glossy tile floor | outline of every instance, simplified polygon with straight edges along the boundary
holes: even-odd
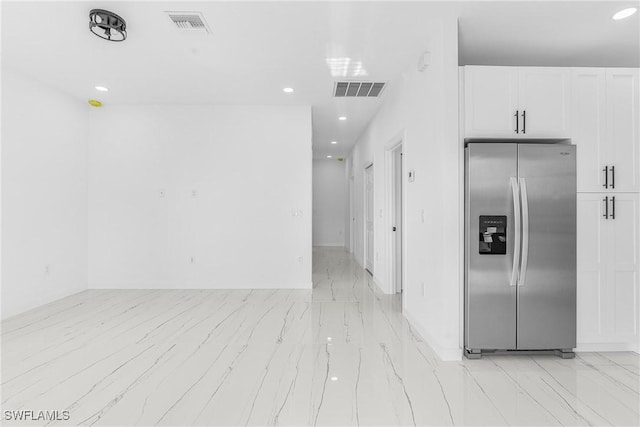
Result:
[[[207,291],[194,290],[86,291],[5,321],[2,325],[2,415],[8,410],[68,410],[71,419],[49,425],[392,425],[547,425],[638,425],[640,421],[639,371],[640,357],[634,353],[581,353],[572,361],[549,356],[493,356],[471,361],[441,362],[410,328],[401,315],[399,297],[382,295],[345,252],[337,248],[314,249],[314,291]],[[46,422],[9,422],[5,419],[2,425],[42,425]]]

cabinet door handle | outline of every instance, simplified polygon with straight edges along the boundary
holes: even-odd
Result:
[[[522,116],[523,120],[523,124],[522,131],[523,134],[526,133],[526,110],[523,110]]]
[[[609,219],[609,213],[608,207],[609,203],[608,196],[603,199],[605,210],[605,212],[603,216],[605,219]]]
[[[612,204],[612,208],[611,219],[615,220],[615,196],[612,196],[611,200]]]
[[[610,168],[612,180],[611,181],[611,188],[615,188],[615,166],[611,166],[611,168]]]
[[[609,172],[608,166],[604,166],[606,167],[603,169],[605,179],[605,183],[603,185],[604,188],[608,188],[608,170]]]
[[[519,110],[516,110],[516,112],[514,116],[516,120],[515,121],[516,125],[515,129],[515,133],[518,134],[519,132]]]

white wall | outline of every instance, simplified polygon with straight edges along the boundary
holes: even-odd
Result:
[[[89,173],[89,288],[311,288],[311,220],[312,186],[311,112],[309,107],[154,106],[106,107],[90,113]]]
[[[39,83],[4,66],[2,71],[2,315],[5,318],[85,289],[87,285],[87,118],[88,104]]]
[[[332,159],[314,159],[313,164],[313,246],[345,246],[345,237],[347,210],[347,181],[345,163]]]
[[[354,181],[353,213],[355,217],[354,253],[358,262],[363,263],[364,222],[363,218],[364,196],[364,165],[372,161],[374,165],[374,279],[386,293],[392,293],[391,266],[391,227],[389,211],[391,207],[391,158],[389,152],[393,145],[402,139],[405,165],[405,219],[404,254],[405,274],[403,300],[405,316],[443,360],[461,359],[460,329],[462,272],[462,242],[461,167],[462,151],[458,137],[458,107],[457,22],[452,16],[432,25],[433,31],[430,40],[425,40],[425,48],[431,52],[431,63],[424,72],[418,72],[415,64],[406,70],[400,83],[388,88],[381,108],[358,142],[352,153]],[[415,182],[407,182],[407,173],[411,170],[415,171]]]

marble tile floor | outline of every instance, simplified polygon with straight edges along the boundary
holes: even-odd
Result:
[[[399,296],[383,295],[344,250],[337,248],[314,248],[313,291],[285,290],[90,290],[68,297],[2,322],[2,425],[200,426],[302,426],[313,425],[338,426],[364,425],[375,426],[491,426],[640,425],[640,356],[634,353],[580,353],[572,361],[550,356],[493,356],[458,362],[441,362],[402,317]],[[14,421],[7,418],[7,411],[68,411],[68,421]]]

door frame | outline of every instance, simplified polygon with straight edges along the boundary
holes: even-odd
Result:
[[[385,229],[384,237],[386,242],[386,261],[387,269],[385,293],[392,294],[398,293],[395,274],[396,262],[396,245],[394,233],[392,230],[395,222],[395,172],[395,151],[401,148],[403,152],[403,169],[405,169],[406,157],[405,131],[403,130],[385,144],[385,205],[384,207]],[[406,242],[406,192],[407,186],[402,184],[401,229],[402,258],[400,267],[403,287],[405,292],[402,293],[402,308],[404,311],[406,290],[406,255],[407,251]],[[403,170],[402,180],[405,185],[404,178],[405,174]]]
[[[369,260],[367,256],[368,247],[367,228],[367,208],[369,201],[367,191],[367,170],[374,167],[373,161],[366,161],[363,166],[363,202],[364,200],[363,210],[363,268],[369,272],[373,276],[374,272],[372,272],[375,259],[375,256],[372,256],[371,263],[372,267],[370,271],[367,267]],[[374,199],[373,192],[375,187],[372,182],[372,207],[371,218],[375,225],[375,208],[373,203],[375,198]],[[375,230],[375,226],[373,226],[372,235]],[[375,170],[371,169],[371,173],[373,174]],[[372,237],[372,243],[376,242]],[[375,251],[375,245],[374,247],[374,253]],[[374,177],[372,176],[372,181]]]

